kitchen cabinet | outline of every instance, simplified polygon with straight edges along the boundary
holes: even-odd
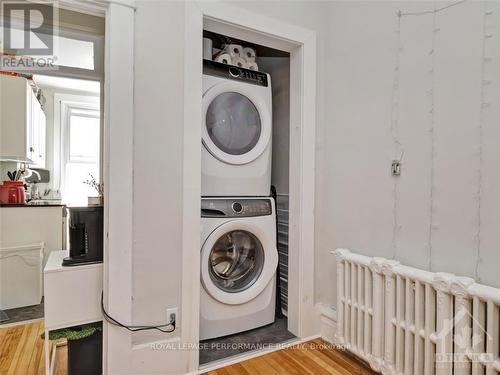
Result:
[[[28,149],[28,156],[34,163],[30,166],[45,168],[46,140],[46,117],[40,103],[32,93],[31,104],[31,122],[27,132],[31,133],[28,137],[29,148]]]
[[[27,163],[34,167],[45,168],[46,140],[46,119],[45,114],[27,79],[20,77],[0,75],[0,160],[18,161]]]

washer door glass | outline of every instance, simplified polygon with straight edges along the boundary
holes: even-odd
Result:
[[[254,104],[244,95],[234,92],[224,92],[213,99],[208,108],[206,116],[206,128],[211,139],[216,146],[225,153],[233,155],[241,155],[246,153],[253,149],[259,140],[261,133],[261,121],[259,113]]]
[[[235,230],[225,234],[218,239],[212,248],[209,255],[209,269],[210,277],[215,285],[220,289],[226,292],[233,293],[241,292],[254,284],[261,274],[264,264],[264,252],[263,247],[258,238],[248,231],[240,230]]]

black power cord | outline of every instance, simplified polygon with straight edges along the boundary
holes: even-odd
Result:
[[[176,327],[176,321],[175,314],[172,318],[173,313],[170,318],[171,319],[169,323],[162,325],[154,326],[144,325],[128,326],[121,323],[117,320],[112,317],[106,312],[103,301],[103,291],[101,294],[101,309],[104,316],[105,320],[111,324],[124,328],[131,332],[135,332],[149,330],[157,330],[163,333],[171,333],[175,331]],[[161,329],[168,326],[173,327],[170,329]]]

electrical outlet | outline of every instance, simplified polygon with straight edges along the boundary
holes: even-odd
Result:
[[[178,327],[179,325],[179,323],[178,308],[176,307],[172,308],[167,309],[167,322],[169,322],[173,320],[175,320],[175,326]]]

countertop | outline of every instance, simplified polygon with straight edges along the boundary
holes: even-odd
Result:
[[[96,268],[103,268],[103,262],[97,263],[82,263],[77,265],[69,266],[63,266],[62,262],[64,258],[69,256],[69,250],[57,250],[49,252],[49,257],[47,262],[44,268],[44,273],[61,272],[70,272]]]
[[[35,204],[31,204],[28,203],[24,204],[0,204],[0,207],[18,207],[16,208],[23,207],[65,207],[66,205],[62,203],[47,203],[39,204],[41,203]]]

